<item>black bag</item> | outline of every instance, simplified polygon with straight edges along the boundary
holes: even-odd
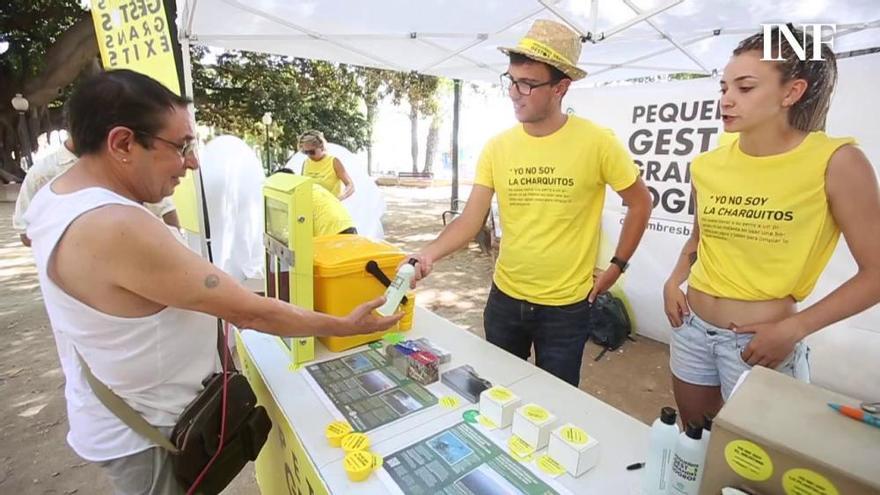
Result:
[[[272,425],[265,408],[256,404],[257,400],[246,378],[237,371],[228,371],[227,396],[225,441],[221,452],[199,484],[196,491],[206,495],[219,493],[228,485],[248,462],[255,460],[266,440]],[[171,440],[178,449],[178,453],[171,456],[176,476],[186,488],[192,486],[202,471],[218,450],[219,445],[222,411],[223,373],[216,373],[204,381],[205,388],[182,412],[171,434]]]
[[[591,311],[591,339],[597,344],[604,348],[595,360],[600,360],[606,351],[618,349],[629,336],[632,330],[631,322],[622,300],[607,292],[599,295],[594,302]]]
[[[226,425],[224,435],[225,442],[217,459],[210,465],[193,493],[215,495],[222,491],[248,462],[255,460],[266,440],[272,425],[265,408],[256,404],[257,400],[246,378],[233,367],[222,373],[215,373],[203,381],[204,388],[180,415],[169,440],[155,427],[151,425],[135,410],[93,375],[86,362],[79,356],[86,379],[101,403],[133,430],[169,452],[176,477],[187,490],[191,488],[219,449],[223,404],[224,374],[226,378]]]

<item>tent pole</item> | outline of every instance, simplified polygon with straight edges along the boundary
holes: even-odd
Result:
[[[460,117],[461,95],[461,79],[454,79],[454,86],[453,126],[452,147],[452,192],[450,209],[456,212],[456,206],[459,196],[459,131]]]
[[[203,181],[200,169],[191,171],[198,206],[197,213],[200,232],[197,235],[200,255],[213,263],[210,229],[207,216],[206,201]],[[181,57],[183,77],[183,85],[181,92],[194,101],[189,105],[193,116],[195,116],[195,108],[190,47],[190,32],[181,29],[178,24],[178,40],[181,50]],[[193,233],[187,232],[187,239],[190,239]]]

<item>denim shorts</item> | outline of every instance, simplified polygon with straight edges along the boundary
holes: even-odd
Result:
[[[687,383],[708,386],[720,386],[722,397],[726,401],[741,374],[752,367],[742,360],[741,354],[752,339],[753,334],[741,334],[709,324],[691,312],[684,320],[683,325],[673,330],[670,346],[670,368],[675,377]],[[805,382],[810,382],[809,358],[809,347],[802,341],[797,343],[794,350],[775,370]]]

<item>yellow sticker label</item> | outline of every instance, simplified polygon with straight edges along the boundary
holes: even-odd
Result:
[[[585,431],[575,426],[565,426],[561,431],[561,436],[565,441],[574,445],[584,445],[588,443],[589,438]]]
[[[498,386],[491,388],[488,393],[491,398],[499,402],[506,402],[511,400],[514,396],[512,392],[506,388]]]
[[[783,487],[786,495],[840,495],[835,486],[825,477],[811,470],[800,468],[786,470],[782,480]]]
[[[759,446],[747,440],[736,440],[728,443],[725,447],[724,452],[726,461],[732,470],[740,476],[751,481],[764,481],[770,478],[773,473],[773,463],[766,451]]]
[[[546,454],[539,457],[537,461],[537,466],[544,472],[552,477],[556,477],[565,473],[566,469],[560,464],[555,460]]]
[[[449,409],[453,409],[457,408],[460,402],[458,398],[454,396],[445,396],[440,399],[439,402],[442,407]]]
[[[342,447],[344,451],[348,452],[361,451],[367,449],[370,443],[368,437],[362,433],[351,433],[342,438]]]
[[[549,419],[550,415],[548,411],[542,407],[534,404],[531,404],[524,406],[523,411],[524,416],[534,423],[544,423]]]
[[[511,453],[520,458],[530,457],[535,451],[535,449],[522,439],[514,434],[508,441],[508,447]]]
[[[326,430],[326,434],[328,437],[335,436],[344,436],[352,431],[352,427],[347,422],[341,421],[334,421],[327,426]]]
[[[485,416],[484,415],[480,415],[479,417],[478,415],[478,421],[481,425],[490,430],[496,429],[498,427],[495,423]]]

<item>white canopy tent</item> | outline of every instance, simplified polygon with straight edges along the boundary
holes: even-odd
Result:
[[[762,23],[835,24],[834,51],[841,53],[880,46],[880,4],[875,0],[649,0],[377,0],[371,1],[323,0],[297,1],[275,0],[180,0],[178,4],[181,41],[232,49],[248,50],[404,71],[412,71],[470,81],[496,81],[508,63],[496,46],[514,46],[536,18],[552,18],[566,23],[582,35],[584,44],[579,66],[591,74],[582,85],[675,72],[711,73],[722,69],[737,41],[759,30]]]
[[[221,48],[245,50],[442,76],[460,80],[496,83],[508,62],[497,46],[515,46],[536,18],[562,20],[581,34],[584,43],[579,65],[590,74],[575,86],[589,86],[632,78],[684,72],[710,74],[721,72],[737,42],[758,31],[763,23],[836,24],[833,48],[839,55],[860,55],[880,48],[880,0],[607,0],[377,0],[360,2],[339,0],[178,0],[179,39],[183,45],[184,71],[188,93],[192,95],[187,46],[193,43]],[[834,347],[832,363],[847,363],[837,372],[826,372],[823,382],[852,395],[866,397],[876,393],[876,371],[861,373],[861,381],[851,378],[871,361],[849,363],[841,349],[867,345],[855,334],[845,346]],[[876,79],[876,62],[858,82],[866,86]],[[858,93],[862,98],[871,93],[866,90]]]

